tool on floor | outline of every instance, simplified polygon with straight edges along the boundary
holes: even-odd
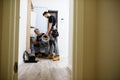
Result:
[[[25,51],[23,55],[23,61],[26,63],[36,63],[39,62],[35,60],[35,55],[33,54],[31,54],[26,51]]]

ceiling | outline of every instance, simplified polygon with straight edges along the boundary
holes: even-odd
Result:
[[[54,4],[63,2],[64,3],[69,3],[69,0],[32,0],[33,6],[34,7],[42,7],[44,5],[39,5],[42,3],[48,5],[46,4],[50,4],[53,3],[51,4],[55,3]]]

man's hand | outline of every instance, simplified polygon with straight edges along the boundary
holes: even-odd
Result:
[[[38,42],[31,42],[34,44],[38,44]]]
[[[44,34],[47,36],[48,36],[48,33]]]

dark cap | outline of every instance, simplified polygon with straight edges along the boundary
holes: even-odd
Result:
[[[49,12],[45,11],[43,14],[43,16],[47,14]]]

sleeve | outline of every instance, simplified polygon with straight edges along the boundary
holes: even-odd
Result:
[[[36,40],[38,43],[39,39],[38,36],[37,36]]]
[[[54,23],[54,18],[52,17],[49,18],[49,23]]]

